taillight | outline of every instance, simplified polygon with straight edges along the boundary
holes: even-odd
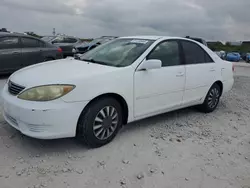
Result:
[[[62,53],[62,50],[59,46],[58,51],[60,53]]]

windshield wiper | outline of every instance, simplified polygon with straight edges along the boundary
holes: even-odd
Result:
[[[85,61],[98,64],[105,65],[109,65],[109,64],[101,61],[97,61],[93,59],[82,59],[80,60]]]

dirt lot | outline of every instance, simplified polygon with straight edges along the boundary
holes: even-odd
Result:
[[[7,125],[1,115],[0,120],[0,188],[40,188],[44,187],[55,188],[117,188],[121,187],[138,188],[250,188],[250,114],[250,76],[250,67],[236,67],[235,84],[233,90],[222,98],[217,110],[213,113],[209,114],[198,113],[193,107],[154,117],[125,126],[112,143],[99,149],[89,149],[72,139],[66,139],[47,141],[36,140],[22,135]],[[4,84],[5,80],[1,80],[0,87]]]

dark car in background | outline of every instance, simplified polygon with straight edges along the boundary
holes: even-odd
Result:
[[[186,38],[188,38],[198,42],[206,46],[208,46],[206,41],[204,39],[195,37],[186,36]]]
[[[74,55],[72,51],[74,46],[83,42],[78,38],[69,36],[61,35],[56,35],[54,36],[45,36],[41,39],[52,44],[55,46],[60,47],[62,49],[63,55],[64,58],[68,56],[72,56]]]
[[[76,45],[73,49],[73,53],[76,54],[82,54],[92,49],[93,49],[98,46],[105,43],[115,39],[118,37],[115,36],[103,36],[99,38],[97,38],[88,43],[83,43]]]
[[[31,65],[46,61],[58,59],[62,59],[62,51],[61,49],[43,41],[37,38],[22,34],[2,32],[0,32],[0,74],[7,73],[11,73],[21,68]]]

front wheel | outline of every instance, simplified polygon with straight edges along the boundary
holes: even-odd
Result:
[[[206,97],[203,103],[203,104],[198,107],[202,112],[208,113],[213,112],[216,108],[219,102],[221,94],[221,90],[218,84],[214,84],[210,89],[208,92]]]
[[[99,147],[108,143],[113,140],[120,128],[122,124],[122,109],[120,104],[115,99],[111,98],[103,98],[93,102],[82,112],[77,127],[77,137],[91,147]]]

